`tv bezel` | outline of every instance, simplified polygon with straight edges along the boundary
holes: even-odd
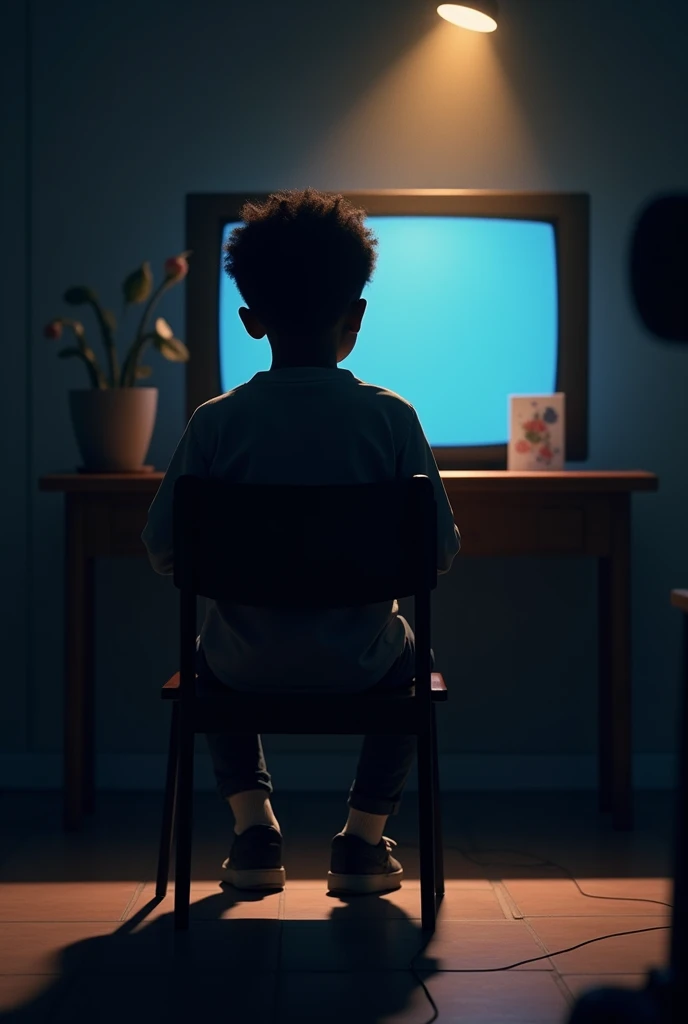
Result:
[[[553,224],[556,239],[558,298],[558,352],[555,390],[566,393],[566,461],[585,461],[588,453],[589,282],[589,243],[590,195],[578,193],[494,191],[489,190],[415,189],[354,191],[340,193],[373,216],[455,216],[538,221]],[[262,202],[269,192],[189,194],[186,198],[186,246],[192,253],[186,285],[186,338],[191,356],[186,368],[187,413],[189,418],[200,404],[222,393],[219,342],[219,286],[222,270],[220,254],[224,225],[240,219],[241,209],[246,201]],[[433,452],[440,469],[503,469],[506,465],[507,444],[466,446],[433,446]]]

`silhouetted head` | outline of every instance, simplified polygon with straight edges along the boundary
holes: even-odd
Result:
[[[267,335],[273,351],[273,366],[334,366],[352,352],[367,303],[360,297],[375,268],[377,240],[364,223],[365,213],[340,196],[308,190],[276,192],[261,204],[247,203],[242,210],[243,225],[234,229],[224,247],[224,269],[234,280],[247,306],[238,310],[249,336],[258,339]]]

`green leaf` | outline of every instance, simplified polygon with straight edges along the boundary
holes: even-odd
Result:
[[[110,310],[105,309],[102,314],[104,322],[111,332],[114,333],[117,329],[117,321],[114,313]]]
[[[82,305],[97,301],[96,293],[90,288],[83,286],[75,286],[66,290],[63,295],[63,301],[71,305]]]
[[[141,365],[136,368],[136,374],[135,372],[136,379],[144,379],[148,378],[152,375],[153,369],[149,366]]]
[[[156,319],[155,326],[155,333],[163,339],[171,339],[175,336],[173,330],[169,324],[164,318],[161,317]]]
[[[146,261],[141,266],[126,277],[122,285],[125,303],[130,304],[139,304],[144,302],[150,296],[153,285],[153,277],[150,266],[150,263]]]
[[[189,351],[182,341],[174,336],[170,337],[164,337],[156,333],[153,339],[154,345],[163,356],[170,361],[175,362],[187,362],[190,357]]]

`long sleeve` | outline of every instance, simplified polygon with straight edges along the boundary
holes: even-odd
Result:
[[[460,549],[461,541],[460,533],[454,521],[454,516],[436,462],[415,411],[411,410],[412,418],[408,435],[398,458],[398,475],[403,479],[408,479],[415,475],[427,475],[433,486],[437,508],[437,539],[438,543],[437,564],[439,573],[447,573]]]
[[[204,478],[208,478],[210,461],[206,453],[207,443],[202,445],[197,411],[191,419],[178,445],[148,513],[147,523],[142,535],[142,539],[147,550],[152,567],[160,574],[171,574],[173,570],[173,499],[175,482],[180,476],[189,475]]]

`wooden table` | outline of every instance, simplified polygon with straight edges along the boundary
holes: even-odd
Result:
[[[462,558],[517,555],[593,557],[598,560],[599,670],[599,808],[612,812],[614,828],[632,828],[631,717],[631,629],[630,500],[632,492],[657,490],[658,482],[654,474],[639,471],[522,473],[499,471],[442,471],[442,477],[463,536]],[[84,814],[94,810],[94,720],[93,567],[95,557],[145,556],[140,536],[150,504],[162,477],[162,473],[109,475],[61,474],[42,477],[40,490],[65,493],[66,513],[64,743],[64,823],[67,828],[77,828]]]

